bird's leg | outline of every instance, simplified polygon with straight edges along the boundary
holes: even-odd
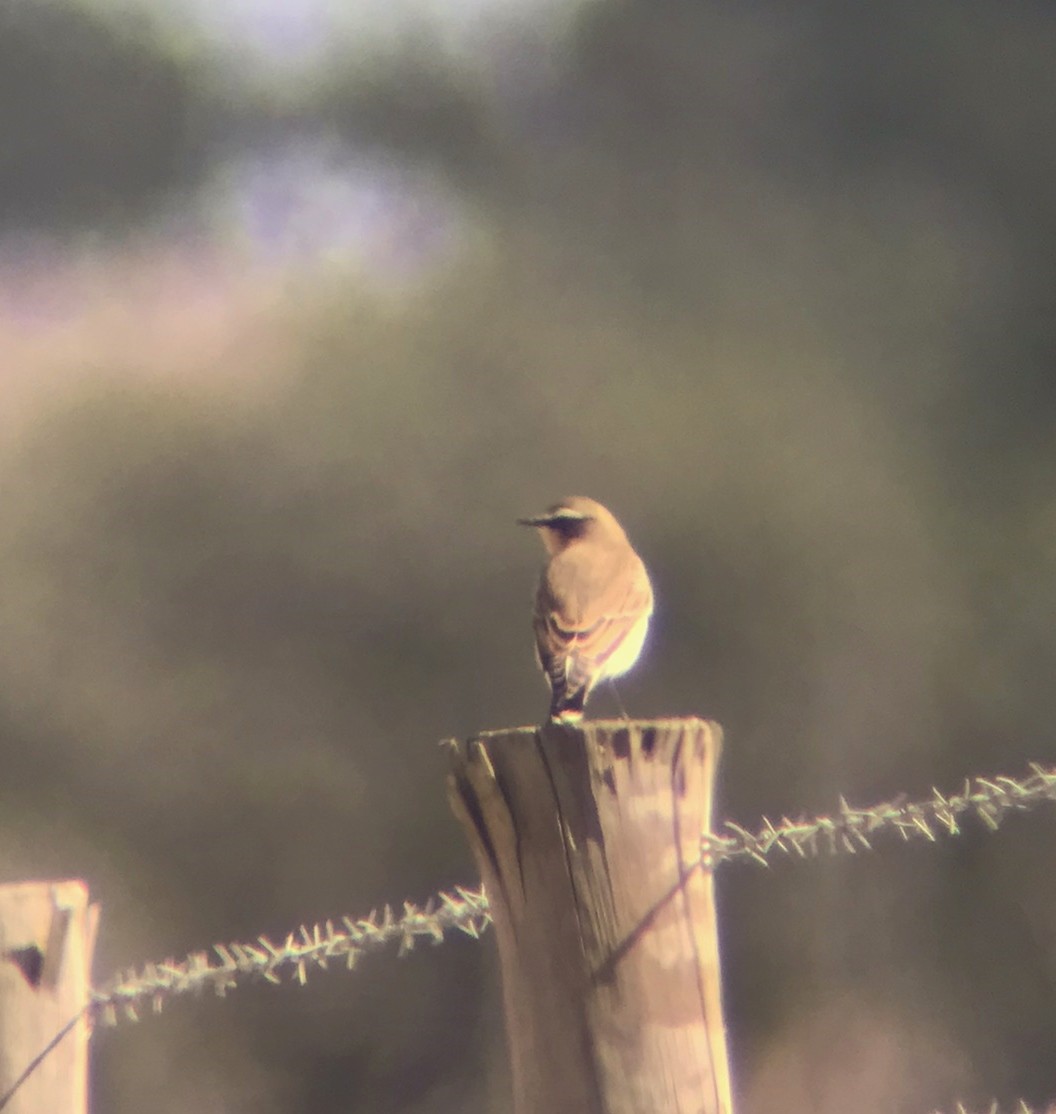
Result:
[[[619,708],[621,715],[624,720],[629,721],[630,718],[625,710],[615,684],[614,678],[609,678],[609,686]]]

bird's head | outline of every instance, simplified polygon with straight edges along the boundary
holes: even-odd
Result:
[[[577,540],[586,539],[604,542],[617,542],[625,539],[624,531],[614,516],[604,506],[592,499],[582,496],[569,496],[554,504],[541,514],[518,519],[518,524],[536,527],[549,554],[555,555]]]

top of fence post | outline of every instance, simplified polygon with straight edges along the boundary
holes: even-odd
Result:
[[[89,905],[88,888],[81,880],[0,885],[0,1101],[18,1084],[5,1109],[5,1114],[86,1114],[87,1098],[89,1021],[85,1015],[90,993],[90,971],[98,918],[98,906]],[[22,1083],[20,1078],[61,1031],[70,1029]]]

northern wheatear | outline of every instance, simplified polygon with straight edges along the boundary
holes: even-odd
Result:
[[[562,499],[542,514],[517,520],[521,524],[537,527],[550,558],[539,581],[533,621],[537,658],[551,689],[550,720],[581,720],[585,703],[596,683],[625,674],[639,658],[653,609],[653,594],[647,571],[616,518],[604,506],[587,497],[575,496]]]

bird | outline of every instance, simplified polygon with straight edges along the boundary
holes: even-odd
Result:
[[[550,721],[571,722],[582,720],[585,704],[597,683],[625,674],[636,663],[644,644],[653,608],[653,591],[647,571],[616,517],[600,503],[583,495],[563,498],[543,513],[517,520],[519,524],[537,528],[550,559],[543,568],[536,595],[533,622],[537,661],[551,689]]]

